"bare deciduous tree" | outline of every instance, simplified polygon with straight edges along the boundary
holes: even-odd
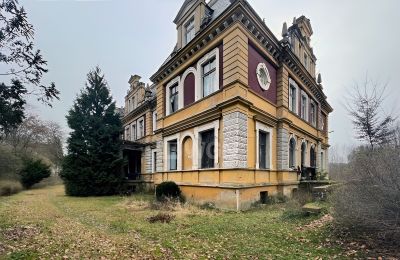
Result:
[[[371,80],[366,75],[366,78],[362,85],[356,84],[353,89],[353,93],[347,98],[347,109],[352,119],[353,124],[356,131],[356,138],[362,141],[366,141],[371,149],[373,150],[375,146],[387,143],[392,140],[393,132],[392,125],[396,119],[389,115],[384,115],[382,104],[384,100],[384,95],[386,87],[385,85],[381,85]]]

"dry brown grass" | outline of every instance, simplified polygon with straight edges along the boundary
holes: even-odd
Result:
[[[20,182],[15,180],[0,180],[0,196],[10,196],[19,192],[23,190],[23,188]]]

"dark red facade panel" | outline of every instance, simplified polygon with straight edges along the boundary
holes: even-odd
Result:
[[[248,54],[248,74],[249,87],[255,92],[269,101],[275,104],[277,103],[277,72],[276,68],[261,55],[259,51],[250,44],[249,43]],[[257,65],[264,62],[268,69],[271,80],[271,84],[268,90],[262,89],[258,82],[257,73]]]

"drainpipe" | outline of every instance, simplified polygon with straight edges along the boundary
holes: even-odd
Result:
[[[240,190],[236,189],[236,205],[237,211],[240,211]]]

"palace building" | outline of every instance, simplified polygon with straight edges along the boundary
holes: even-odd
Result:
[[[129,162],[125,170],[128,179],[134,182],[142,182],[151,187],[166,181],[174,181],[179,185],[187,200],[198,204],[211,203],[220,208],[243,210],[248,208],[256,201],[264,202],[271,196],[279,194],[289,196],[296,191],[302,182],[314,181],[321,176],[328,176],[328,117],[332,110],[324,93],[320,74],[316,75],[316,60],[311,43],[313,31],[309,20],[304,16],[295,18],[289,28],[284,22],[281,38],[277,38],[246,0],[185,0],[174,21],[177,29],[177,40],[176,47],[151,78],[152,86],[146,86],[137,75],[129,79],[130,89],[126,97],[124,120],[124,154]]]

